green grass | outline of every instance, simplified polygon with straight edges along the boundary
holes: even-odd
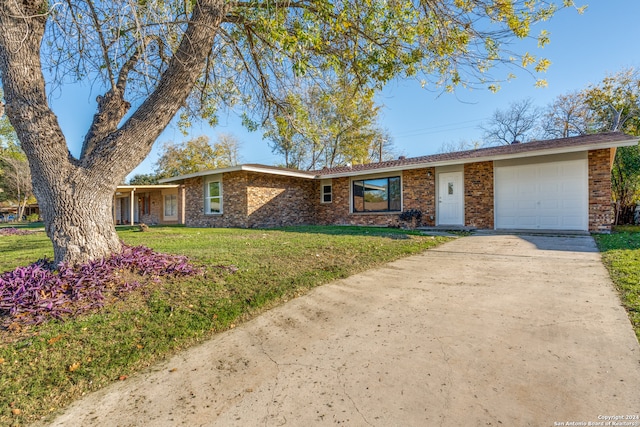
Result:
[[[595,239],[602,254],[603,261],[609,271],[610,275],[620,294],[622,302],[628,313],[637,337],[640,341],[640,227],[636,226],[616,227],[613,233],[608,235],[594,235]]]
[[[113,301],[100,311],[62,322],[54,322],[18,332],[0,331],[0,425],[24,425],[51,415],[82,395],[129,376],[181,350],[210,337],[289,299],[303,294],[313,287],[366,270],[392,260],[423,251],[448,239],[424,236],[400,230],[358,227],[301,227],[272,230],[198,229],[175,227],[152,227],[149,232],[140,232],[125,226],[118,231],[124,241],[133,245],[143,244],[159,251],[186,255],[206,269],[206,277],[165,281],[139,289],[124,300]],[[53,252],[44,232],[31,235],[0,237],[0,272],[27,264]],[[240,269],[234,275],[219,266],[235,265]]]

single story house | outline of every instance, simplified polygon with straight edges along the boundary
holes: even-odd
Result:
[[[183,186],[176,184],[166,184],[164,185],[122,185],[118,186],[113,198],[113,213],[114,223],[120,225],[140,223],[153,224],[185,224],[184,190]]]
[[[169,178],[159,181],[180,190],[178,216],[185,225],[199,227],[267,227],[310,224],[332,224],[394,226],[403,225],[398,214],[408,210],[419,210],[422,214],[422,226],[463,226],[483,229],[576,230],[599,232],[610,232],[612,221],[611,186],[611,169],[616,147],[636,145],[639,139],[617,132],[613,132],[409,158],[401,157],[396,160],[313,171],[292,170],[262,165],[248,164]]]

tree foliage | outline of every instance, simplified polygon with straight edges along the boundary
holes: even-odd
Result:
[[[385,158],[390,155],[391,136],[377,125],[377,119],[380,107],[375,104],[373,90],[361,90],[355,82],[340,79],[335,81],[331,87],[323,89],[318,85],[314,85],[290,92],[286,106],[281,106],[275,111],[271,120],[266,122],[264,135],[270,142],[273,151],[284,158],[285,166],[291,168],[311,170],[348,164],[357,164],[368,163]]]
[[[202,136],[186,141],[180,144],[166,144],[163,146],[162,153],[156,164],[156,178],[164,178],[188,174],[203,171],[238,165],[239,141],[231,135],[221,135],[216,143],[210,145],[208,137]]]
[[[573,6],[573,1],[521,0],[457,0],[450,2],[379,1],[361,0],[279,2],[206,0],[181,1],[82,0],[61,2],[35,1],[0,1],[0,74],[6,97],[6,112],[28,157],[46,231],[53,243],[56,261],[83,262],[121,250],[108,202],[118,184],[148,155],[155,140],[179,111],[196,114],[214,123],[220,108],[242,106],[247,124],[257,124],[286,99],[293,78],[322,80],[323,76],[350,75],[364,88],[379,87],[395,77],[420,76],[426,84],[434,83],[450,91],[457,85],[492,86],[497,78],[488,73],[499,62],[543,71],[549,62],[528,52],[517,54],[508,50],[509,40],[531,36],[532,25],[552,16],[560,6]],[[70,154],[66,139],[48,102],[47,90],[64,90],[64,83],[73,80],[94,81],[103,92],[97,99],[96,114],[85,135],[78,159]],[[537,37],[541,46],[547,42],[549,34],[543,31]]]
[[[635,213],[636,206],[640,200],[640,150],[638,145],[627,147],[621,147],[617,149],[612,170],[612,187],[614,206],[615,224],[632,224],[636,222]]]
[[[153,185],[158,184],[159,179],[157,175],[153,173],[147,174],[137,174],[132,177],[129,181],[129,185]]]
[[[587,104],[595,116],[595,126],[602,131],[621,131],[631,135],[640,136],[640,73],[631,67],[606,77],[599,84],[590,86],[584,91]],[[640,201],[640,151],[637,146],[618,148],[612,170],[612,189],[614,197],[615,215],[616,224],[624,224],[633,223],[636,204]]]

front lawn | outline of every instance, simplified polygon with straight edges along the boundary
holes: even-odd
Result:
[[[621,296],[622,302],[628,313],[637,337],[640,341],[640,226],[617,227],[611,235],[594,235],[595,239],[602,254],[602,258]]]
[[[177,227],[152,227],[147,233],[128,228],[119,229],[120,236],[128,245],[144,245],[160,252],[187,255],[196,265],[204,267],[206,275],[193,278],[167,279],[139,288],[124,298],[112,300],[100,310],[61,322],[57,321],[17,330],[0,330],[0,425],[24,425],[52,414],[84,394],[121,380],[177,352],[257,315],[266,309],[307,292],[310,288],[369,269],[398,258],[420,252],[448,240],[441,237],[430,237],[395,229],[352,227],[297,227],[274,230],[196,229]],[[6,271],[52,254],[52,247],[42,231],[31,235],[0,235],[0,271]]]

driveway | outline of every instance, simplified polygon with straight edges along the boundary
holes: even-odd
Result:
[[[461,238],[430,251],[319,288],[155,367],[150,371],[110,386],[75,403],[52,424],[56,426],[86,425],[97,426],[307,426],[339,424],[349,426],[532,426],[585,425],[613,420],[605,417],[640,415],[640,348],[591,237],[479,235]],[[618,420],[637,424],[618,424],[640,426],[640,420]]]

